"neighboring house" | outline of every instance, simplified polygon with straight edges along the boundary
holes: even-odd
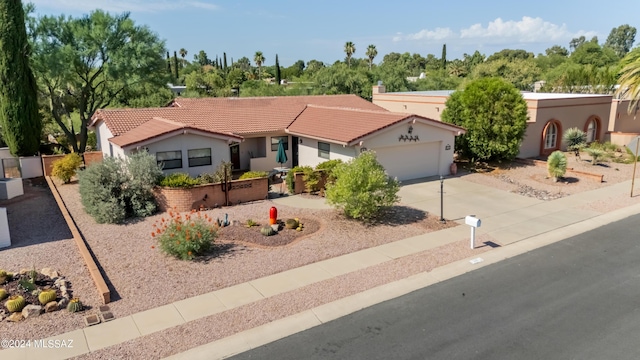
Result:
[[[611,132],[609,117],[611,111],[612,95],[576,94],[541,93],[523,92],[522,94],[527,104],[529,116],[527,123],[527,129],[518,156],[524,158],[545,156],[556,150],[565,148],[562,142],[563,131],[569,128],[576,127],[586,132],[588,142],[599,141],[605,141],[608,128]],[[373,87],[373,103],[391,111],[412,113],[439,120],[448,98],[453,91],[425,91],[386,93],[383,85],[378,85]]]
[[[279,139],[283,141],[288,160],[283,166],[314,165],[329,159],[350,160],[366,148],[376,150],[380,161],[390,174],[402,180],[434,175],[447,175],[453,158],[453,145],[455,136],[465,132],[462,128],[415,115],[392,113],[355,95],[234,98],[177,98],[164,108],[130,109],[103,109],[96,112],[90,126],[96,131],[99,149],[107,156],[123,156],[144,149],[155,155],[166,172],[187,172],[193,176],[214,171],[221,161],[231,161],[234,169],[264,171],[270,171],[279,166],[275,161]]]
[[[635,109],[629,110],[629,106],[630,100],[626,99],[613,99],[611,109],[609,120],[608,135],[611,142],[620,145],[626,145],[635,137],[640,135],[640,104],[637,104]]]

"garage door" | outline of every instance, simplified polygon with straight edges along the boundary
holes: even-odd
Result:
[[[409,180],[424,177],[439,175],[440,142],[431,142],[427,143],[408,144],[401,146],[388,147],[375,149],[378,160],[387,171],[390,176],[396,177],[400,180]]]

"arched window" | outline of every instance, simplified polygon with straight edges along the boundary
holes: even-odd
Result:
[[[587,143],[590,143],[598,140],[599,126],[599,119],[592,117],[587,122],[585,126],[586,139]]]
[[[554,122],[550,122],[546,128],[546,130],[544,136],[544,149],[556,149],[557,147],[557,140],[558,130],[557,126]]]

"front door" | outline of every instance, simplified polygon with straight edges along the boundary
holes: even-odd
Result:
[[[235,144],[230,146],[230,158],[233,168],[233,170],[240,170],[240,161],[239,148],[239,144]]]
[[[294,167],[298,166],[298,148],[299,138],[295,136],[292,136],[292,167]]]

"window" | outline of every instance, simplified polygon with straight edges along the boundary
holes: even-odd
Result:
[[[195,167],[199,166],[212,165],[211,148],[203,148],[201,149],[196,149],[188,150],[188,157],[189,167]]]
[[[168,151],[166,152],[157,152],[156,157],[158,164],[164,169],[162,170],[175,169],[182,168],[182,151]]]
[[[557,127],[555,123],[551,122],[547,127],[545,134],[545,144],[544,148],[547,149],[555,149],[556,147],[557,135]]]
[[[280,137],[271,137],[271,149],[272,151],[276,151],[278,150],[278,146],[279,140],[282,140],[285,152],[286,151],[288,150],[288,136],[282,136]]]
[[[318,157],[326,159],[330,159],[330,143],[318,142]]]
[[[595,119],[593,119],[588,122],[586,133],[586,140],[588,144],[597,140],[597,123]]]

